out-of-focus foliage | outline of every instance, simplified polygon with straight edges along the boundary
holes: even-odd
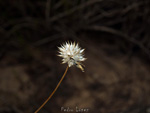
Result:
[[[33,112],[37,109],[53,90],[60,79],[62,74],[65,69],[65,65],[60,65],[60,59],[56,57],[57,51],[57,47],[64,41],[70,40],[79,42],[83,48],[86,48],[85,53],[86,58],[88,58],[85,64],[85,74],[73,67],[69,69],[68,75],[54,96],[46,106],[42,109],[41,113],[61,112],[60,108],[64,106],[73,108],[77,106],[82,108],[83,107],[90,109],[89,113],[149,113],[150,105],[150,88],[150,74],[149,70],[150,52],[150,0],[1,0],[0,3],[0,113],[20,113],[24,112],[28,113]]]

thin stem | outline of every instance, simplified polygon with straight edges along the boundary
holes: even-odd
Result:
[[[67,67],[61,79],[53,91],[44,103],[33,113],[38,113],[43,107],[51,98],[54,94],[60,85],[65,76],[67,72],[69,67],[67,65]]]

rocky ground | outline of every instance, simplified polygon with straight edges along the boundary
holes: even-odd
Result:
[[[47,113],[66,112],[62,109],[69,109],[67,112],[71,113],[75,113],[77,106],[82,112],[82,109],[88,109],[88,113],[149,113],[150,111],[150,87],[149,89],[150,81],[150,76],[149,66],[144,60],[140,58],[135,55],[130,56],[119,53],[118,47],[114,45],[109,45],[105,44],[89,39],[84,38],[80,40],[80,45],[84,48],[86,48],[85,52],[85,56],[87,59],[84,63],[86,67],[84,73],[76,67],[71,67],[68,72],[64,80],[59,88],[55,94],[52,98],[41,111],[43,113]],[[54,89],[61,77],[67,65],[61,65],[61,59],[56,56],[57,50],[56,46],[59,46],[54,44],[54,48],[47,49],[46,51],[41,51],[36,48],[29,49],[36,52],[31,52],[30,58],[26,58],[23,54],[21,59],[17,59],[11,56],[7,56],[1,61],[0,78],[0,105],[1,107],[0,112],[3,113],[23,113],[23,112],[27,113],[34,112],[38,108]]]

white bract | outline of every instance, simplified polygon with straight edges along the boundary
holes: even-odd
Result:
[[[58,47],[59,51],[59,55],[57,55],[63,58],[62,61],[63,65],[64,63],[68,63],[69,68],[70,67],[74,65],[75,65],[83,71],[84,71],[83,66],[82,68],[83,64],[81,62],[86,60],[86,57],[85,59],[83,53],[85,49],[81,49],[77,43],[76,45],[74,41],[74,43],[70,42],[72,43],[67,42],[62,45],[60,46],[62,47]]]

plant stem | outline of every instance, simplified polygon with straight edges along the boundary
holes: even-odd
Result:
[[[67,67],[61,79],[53,91],[44,103],[33,113],[38,113],[43,107],[51,98],[54,94],[60,85],[65,76],[67,72],[69,67],[67,65]]]

